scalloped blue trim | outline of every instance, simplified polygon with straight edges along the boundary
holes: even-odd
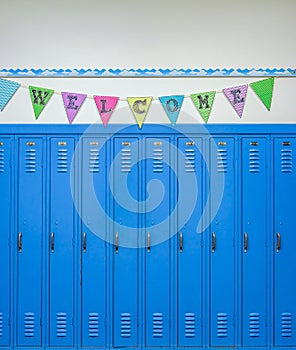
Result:
[[[242,76],[246,77],[267,76],[288,76],[286,77],[296,76],[296,68],[268,68],[264,69],[262,68],[258,69],[252,68],[250,69],[246,68],[212,69],[161,69],[163,68],[155,69],[156,68],[148,69],[35,69],[0,69],[0,77],[203,77],[207,76],[220,77],[232,77]]]

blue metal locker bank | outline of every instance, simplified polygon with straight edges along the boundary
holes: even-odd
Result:
[[[296,350],[296,240],[294,219],[296,211],[296,125],[225,124],[172,126],[146,124],[140,131],[136,125],[109,125],[106,129],[99,125],[0,125],[0,350],[21,349],[81,349],[85,350],[122,349],[174,349],[178,350],[195,349]]]

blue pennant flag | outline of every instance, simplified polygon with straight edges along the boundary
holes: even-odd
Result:
[[[177,121],[178,116],[182,106],[184,98],[184,95],[174,95],[172,96],[165,96],[159,97],[159,99],[167,115],[170,120],[172,125],[175,125]]]
[[[14,94],[17,90],[19,88],[20,84],[15,82],[2,79],[0,79],[0,111],[3,111],[6,106]]]

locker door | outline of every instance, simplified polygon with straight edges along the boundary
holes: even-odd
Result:
[[[73,252],[74,234],[75,230],[74,225],[74,208],[71,194],[70,177],[71,164],[74,148],[74,138],[52,138],[50,141],[50,230],[49,235],[50,245],[49,288],[50,308],[49,312],[50,318],[50,346],[73,346],[73,295],[74,291],[73,287],[74,261]]]
[[[202,203],[202,158],[197,146],[201,147],[201,139],[189,140],[185,138],[178,138],[178,148],[184,155],[184,157],[178,157],[178,179],[184,182],[186,195],[189,199],[192,194],[192,189],[187,177],[195,176],[198,186],[198,197],[196,205],[191,217],[188,222],[180,222],[182,216],[180,213],[181,207],[178,213],[178,227],[182,226],[178,239],[178,322],[178,346],[202,346],[202,234],[197,233],[197,225],[201,217]]]
[[[43,216],[44,197],[43,184],[43,151],[42,147],[43,141],[41,138],[19,138],[19,151],[18,156],[19,162],[18,191],[18,253],[17,276],[17,342],[19,346],[41,346],[41,318],[42,314],[41,310],[42,300],[42,256]]]
[[[10,164],[11,158],[11,139],[0,137],[0,194],[1,192],[0,201],[0,211],[1,215],[0,226],[0,283],[1,287],[0,294],[0,346],[9,346],[10,344],[9,324],[10,310],[10,275],[11,271],[10,266],[10,241],[11,219],[11,211],[13,207],[13,203],[11,199],[11,168]]]
[[[82,253],[82,314],[82,346],[92,347],[106,347],[106,311],[107,307],[106,292],[106,244],[104,238],[106,234],[106,217],[101,217],[95,207],[90,200],[88,189],[89,183],[93,183],[95,194],[97,199],[102,207],[106,209],[106,152],[105,147],[99,149],[106,141],[102,138],[83,138],[82,197],[82,214],[83,220],[81,241]],[[100,237],[98,235],[99,231]]]
[[[142,185],[147,192],[147,187],[150,181],[157,180],[161,182],[164,187],[164,196],[161,202],[156,208],[152,209],[147,205],[145,209],[146,219],[146,227],[148,227],[145,232],[147,241],[146,256],[146,347],[154,347],[169,346],[170,292],[170,241],[169,237],[170,229],[170,225],[168,224],[160,229],[157,224],[167,219],[170,215],[170,178],[169,167],[163,160],[165,157],[170,162],[169,148],[167,144],[170,140],[167,138],[156,139],[152,138],[147,138],[146,142],[145,183]],[[167,240],[157,245],[153,244],[157,240],[159,235],[165,235]],[[152,198],[157,195],[155,191],[149,194]]]
[[[267,233],[267,188],[266,165],[266,140],[263,138],[244,138],[242,141],[242,222],[243,276],[243,346],[266,346],[266,328],[267,306],[266,298],[267,292],[267,249],[266,245]]]
[[[114,253],[113,257],[114,271],[113,283],[114,291],[113,295],[114,299],[113,310],[114,314],[113,319],[114,325],[114,347],[134,347],[138,346],[138,297],[139,259],[139,250],[125,246],[129,243],[123,226],[137,228],[140,224],[138,211],[132,212],[116,199],[127,185],[129,193],[135,201],[139,202],[139,169],[138,165],[132,166],[133,162],[138,161],[139,152],[138,148],[131,145],[139,140],[136,138],[127,138],[114,138],[114,157],[119,156],[118,161],[114,161],[114,199],[113,206],[115,226],[114,228],[115,242],[113,249]]]
[[[223,186],[223,176],[224,178],[224,189],[223,198],[216,216],[213,218],[210,235],[210,247],[211,251],[210,256],[210,326],[211,338],[210,342],[211,346],[232,346],[235,344],[234,333],[234,323],[235,283],[234,276],[235,270],[234,265],[235,261],[234,250],[235,226],[235,183],[234,160],[234,139],[230,138],[217,138],[211,141],[211,172],[212,186],[209,190],[213,193],[217,187]],[[212,143],[216,143],[216,148]],[[213,206],[212,199],[210,204]]]
[[[275,337],[274,341],[276,346],[296,346],[296,305],[295,301],[296,291],[296,285],[295,281],[296,271],[296,259],[295,248],[296,244],[295,225],[295,209],[296,187],[296,138],[276,138],[274,141],[274,242],[275,246],[274,261],[274,323]]]

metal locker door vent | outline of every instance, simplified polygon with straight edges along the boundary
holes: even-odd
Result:
[[[62,149],[58,149],[57,160],[58,158],[57,165],[57,169],[58,173],[67,173],[68,169],[68,150],[64,148]]]
[[[292,336],[292,314],[290,313],[282,313],[281,318],[282,336],[282,337],[287,338],[293,337]]]
[[[129,148],[123,148],[121,151],[121,172],[125,173],[129,173],[131,170],[131,149]],[[127,144],[129,145],[129,143],[126,143]],[[125,142],[124,144],[125,146]]]
[[[65,313],[57,313],[57,320],[56,331],[57,337],[66,337],[67,335],[67,314]]]
[[[218,149],[217,152],[217,169],[219,173],[227,173],[228,164],[228,160],[227,149]]]
[[[293,149],[285,148],[281,150],[281,167],[282,173],[292,173],[292,150]]]
[[[228,318],[226,313],[218,313],[217,316],[217,336],[220,338],[226,338],[228,335]]]
[[[154,148],[153,153],[153,172],[156,173],[162,173],[163,171],[163,149],[160,147],[156,148]],[[162,144],[163,143],[157,142],[155,142],[155,145],[161,146]]]
[[[34,313],[28,312],[29,313],[25,313],[24,318],[24,333],[25,337],[34,337],[35,329],[35,317]]]
[[[89,169],[90,173],[98,173],[99,171],[99,150],[95,148],[91,148],[89,151]]]
[[[34,149],[28,149],[26,150],[25,161],[25,168],[27,173],[34,173],[36,170],[36,150]]]
[[[253,338],[256,337],[260,337],[260,317],[259,313],[250,313],[249,316],[249,336]]]
[[[189,173],[191,173],[195,172],[195,149],[193,148],[187,148],[185,151],[186,160],[185,167],[185,171]]]
[[[4,154],[4,149],[0,149],[0,173],[3,173],[5,169]]]
[[[189,338],[191,338],[195,337],[195,313],[186,313],[185,316],[185,336]]]
[[[260,153],[258,149],[250,149],[249,152],[249,172],[252,173],[259,173],[260,169]]]
[[[161,313],[154,313],[153,316],[153,337],[154,337],[158,338],[163,337],[163,314]]]
[[[99,337],[99,317],[98,313],[89,313],[89,337],[93,338],[95,337]]]
[[[131,337],[131,314],[129,313],[122,313],[121,316],[121,337],[123,338],[127,338]]]
[[[4,336],[3,335],[3,313],[0,313],[0,337]]]

